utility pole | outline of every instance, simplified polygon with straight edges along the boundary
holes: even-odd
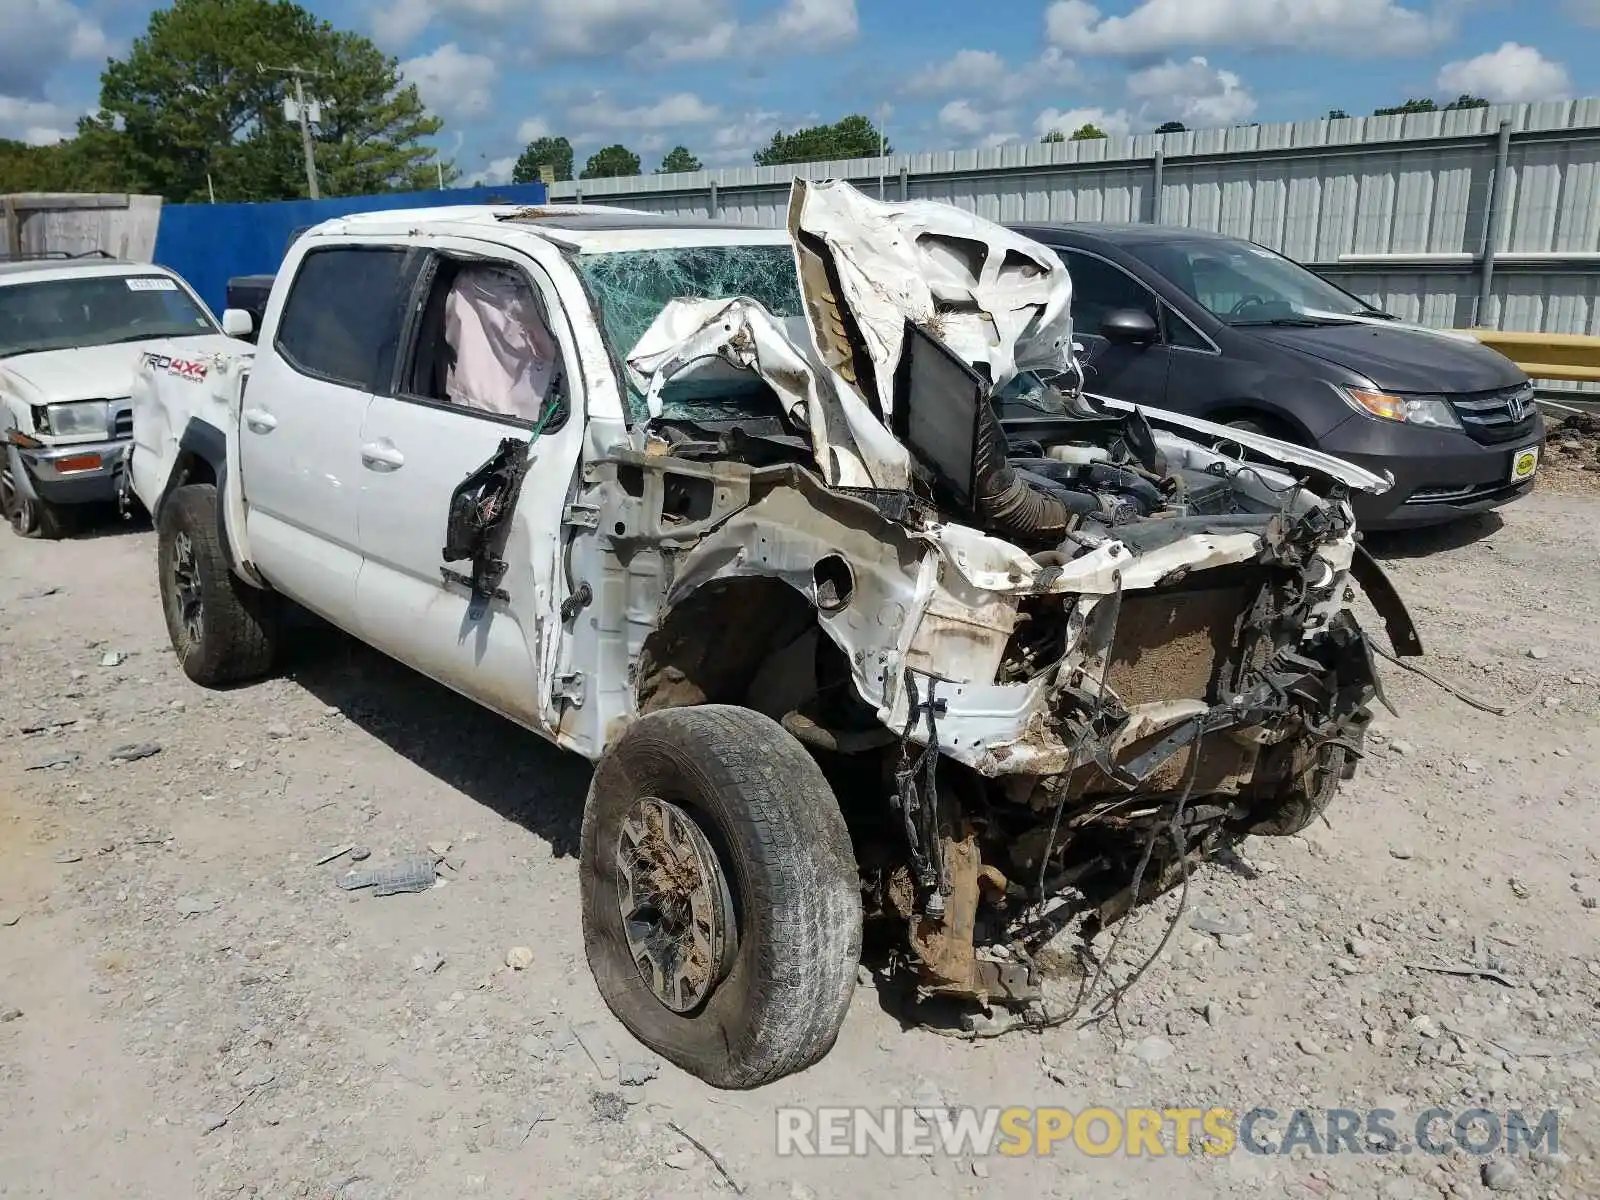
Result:
[[[310,114],[304,93],[303,78],[307,76],[319,77],[325,73],[303,68],[297,64],[287,67],[267,67],[258,63],[258,69],[268,73],[290,75],[294,78],[295,102],[301,133],[302,149],[309,196],[313,201],[320,198],[314,155],[314,144],[311,128]]]
[[[878,198],[880,202],[885,200],[885,181],[883,160],[886,156],[886,125],[888,117],[888,104],[880,104],[879,114],[880,145],[879,150],[880,170],[878,184]]]

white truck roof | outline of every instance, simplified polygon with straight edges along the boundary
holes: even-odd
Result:
[[[536,206],[470,205],[376,211],[334,218],[312,227],[302,236],[390,236],[420,233],[465,236],[512,244],[527,236],[554,242],[583,253],[707,245],[789,245],[788,231],[710,219],[594,205],[561,204]]]

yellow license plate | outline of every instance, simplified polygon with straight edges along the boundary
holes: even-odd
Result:
[[[1526,480],[1534,475],[1538,467],[1540,455],[1540,450],[1538,446],[1533,446],[1516,451],[1512,459],[1510,479],[1514,482]]]

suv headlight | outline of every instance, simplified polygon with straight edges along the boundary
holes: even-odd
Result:
[[[34,407],[35,425],[39,432],[59,436],[92,435],[107,436],[109,432],[109,401],[96,400],[54,404]]]
[[[1434,428],[1460,430],[1462,426],[1455,412],[1447,400],[1438,396],[1404,396],[1353,388],[1339,388],[1341,393],[1348,404],[1363,414],[1387,420]]]

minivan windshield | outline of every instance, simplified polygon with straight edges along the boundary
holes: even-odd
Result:
[[[744,296],[758,301],[776,318],[800,318],[802,307],[794,256],[788,244],[689,246],[578,255],[574,262],[596,302],[602,327],[615,352],[624,359],[669,302],[676,298],[727,299]],[[686,385],[684,389],[668,388],[663,394],[665,415],[704,420],[771,412],[769,393],[753,375],[743,394],[709,395],[705,384]],[[644,398],[630,383],[627,391],[631,418],[639,421],[645,414]]]
[[[96,275],[0,285],[0,358],[35,352],[216,333],[213,322],[178,283],[168,275],[154,273],[133,275]]]
[[[1388,315],[1341,289],[1289,259],[1248,241],[1213,238],[1177,238],[1166,241],[1130,244],[1126,248],[1224,322],[1233,326],[1330,323],[1349,316],[1384,317]]]

